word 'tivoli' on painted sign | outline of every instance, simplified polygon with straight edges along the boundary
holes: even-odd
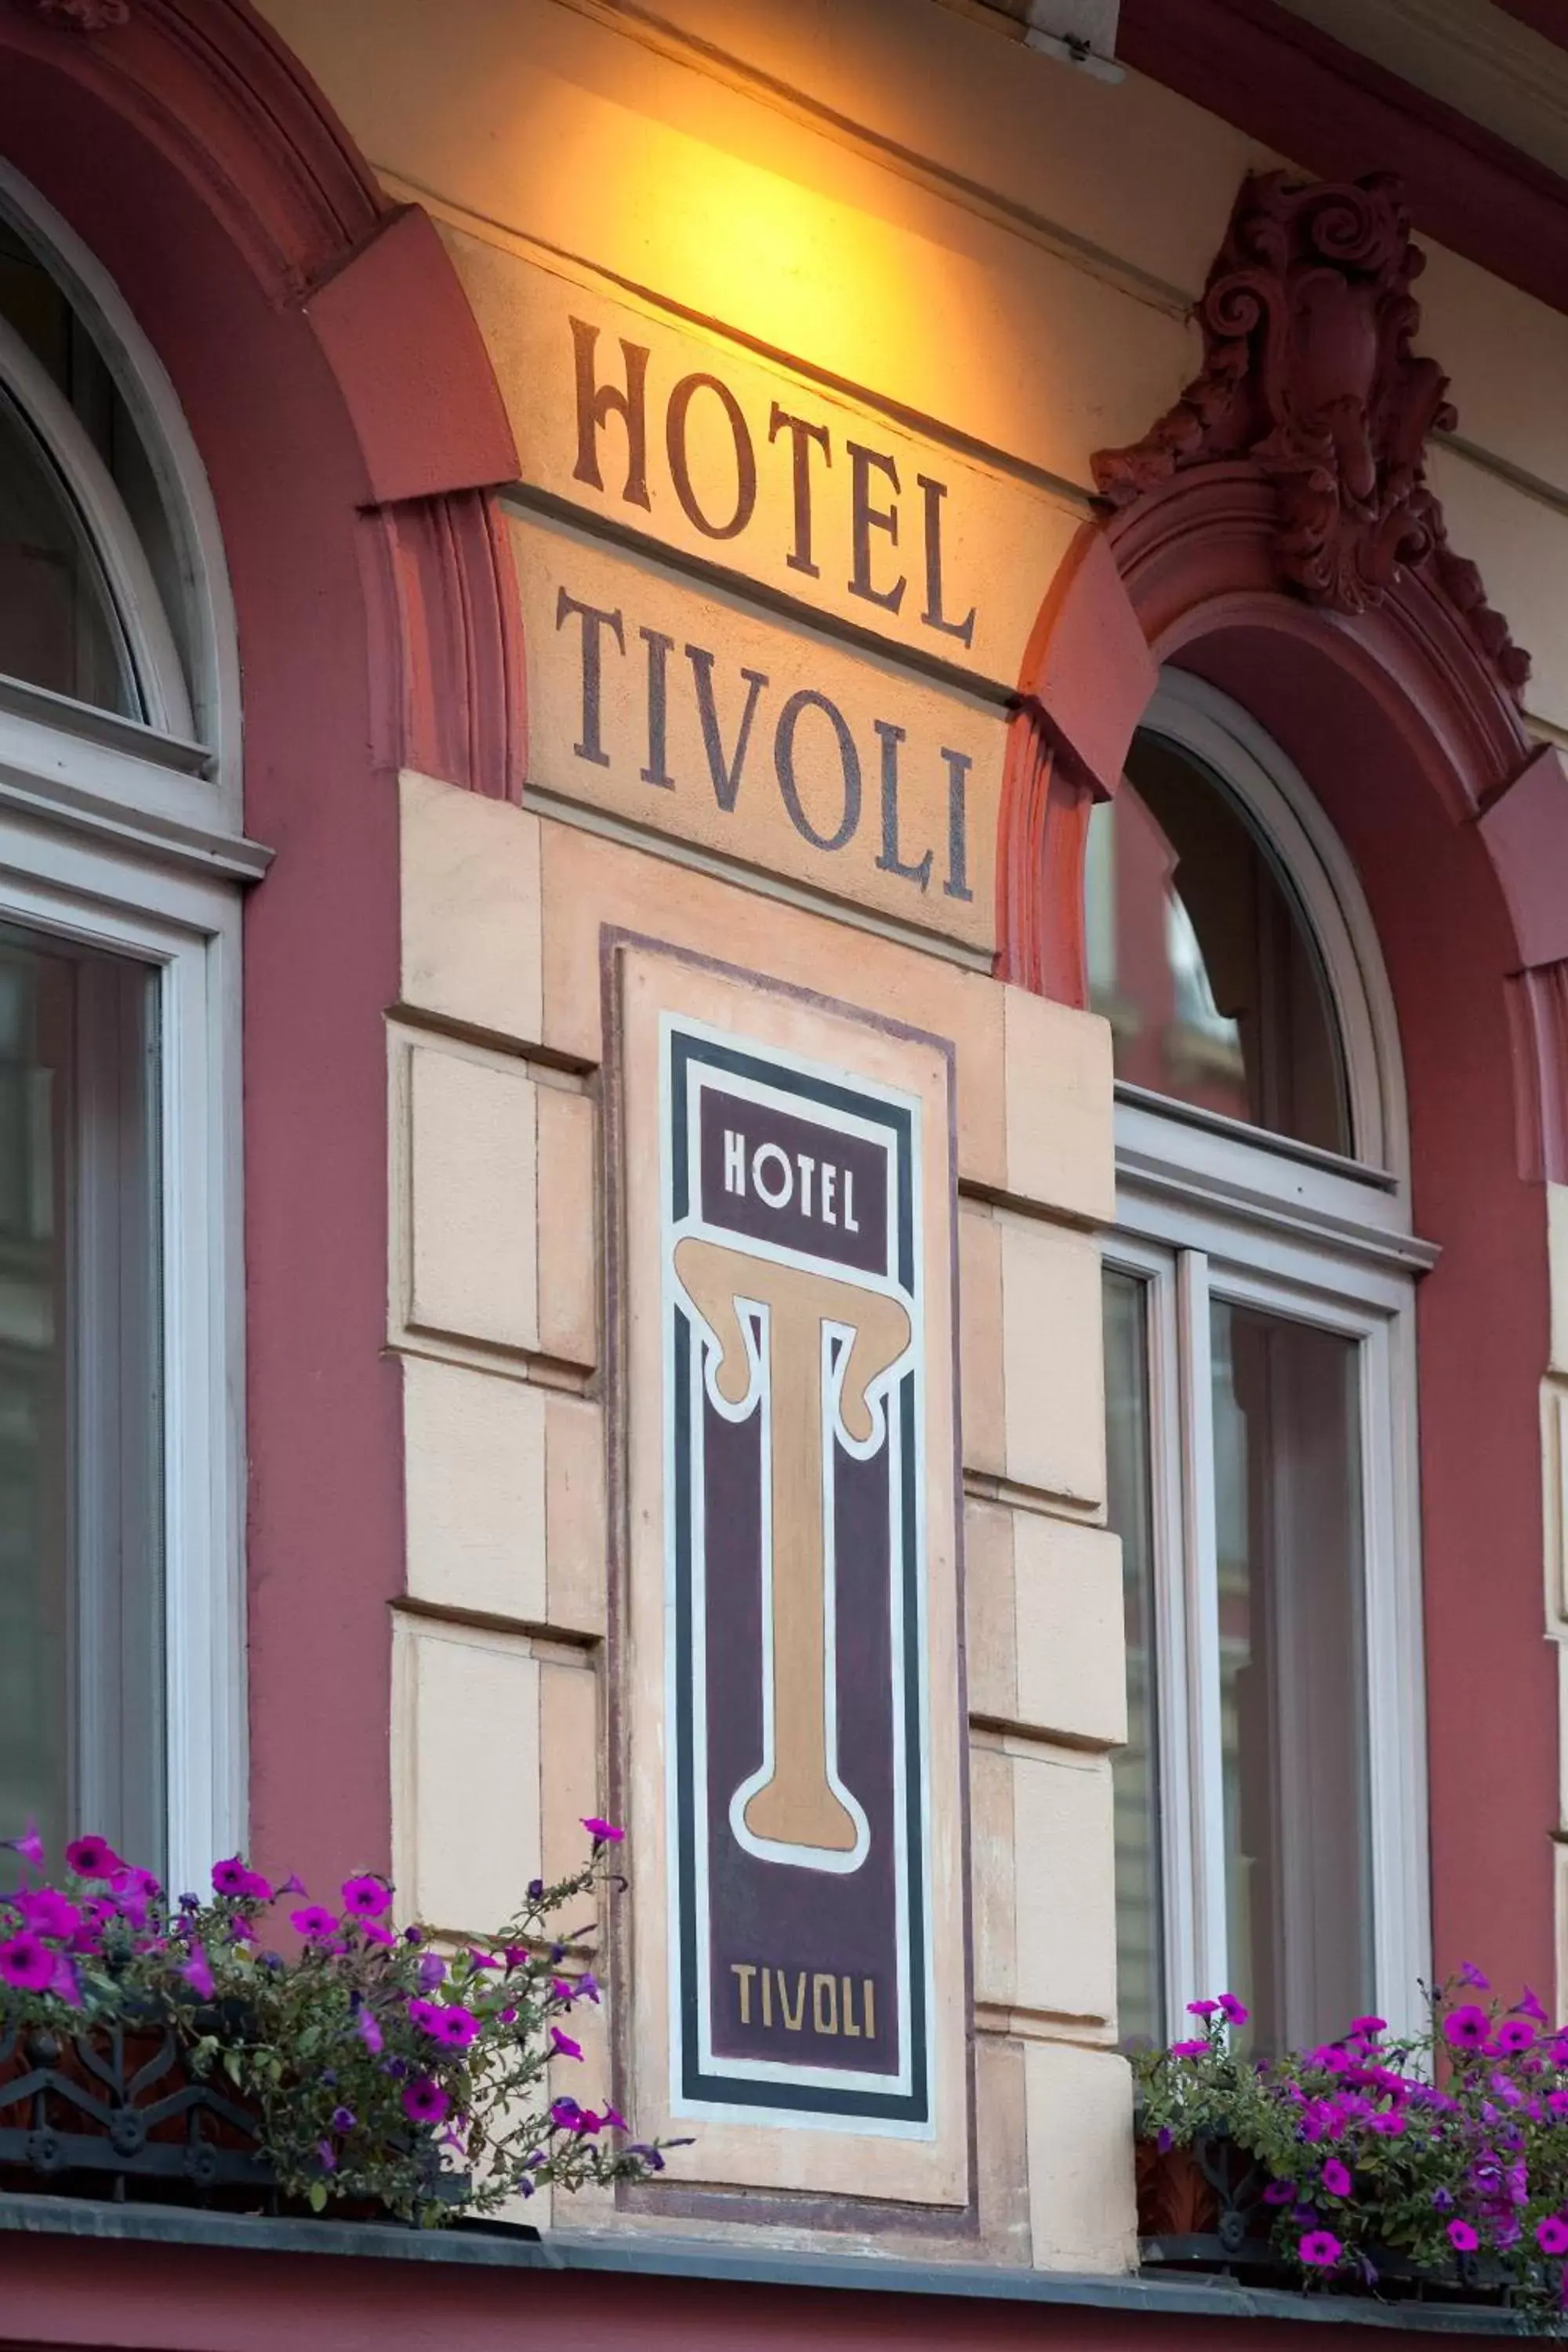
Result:
[[[945,935],[984,954],[994,941],[994,849],[1005,741],[1005,716],[989,703],[757,611],[740,597],[708,590],[565,524],[519,515],[512,522],[529,651],[531,784],[872,909],[899,923]]]
[[[669,1612],[678,1634],[669,1764],[676,1858],[677,2108],[856,2118],[863,2127],[928,2133],[932,2121],[926,1950],[931,1862],[921,1759],[925,1750],[924,1543],[917,1471],[922,1444],[922,1277],[918,1251],[918,1104],[673,1020],[665,1024]]]

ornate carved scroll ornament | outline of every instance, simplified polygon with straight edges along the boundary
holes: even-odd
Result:
[[[1273,485],[1279,506],[1274,548],[1280,578],[1313,603],[1352,615],[1382,604],[1405,572],[1424,575],[1462,616],[1500,680],[1516,697],[1530,671],[1529,655],[1511,642],[1505,620],[1487,604],[1478,570],[1449,549],[1441,505],[1425,473],[1427,437],[1458,423],[1438,364],[1411,351],[1421,313],[1410,289],[1426,259],[1412,241],[1402,184],[1393,174],[1373,173],[1353,184],[1291,184],[1283,172],[1247,176],[1196,312],[1204,341],[1204,367],[1173,406],[1137,445],[1095,454],[1092,469],[1102,498],[1120,509],[1189,467],[1247,459]]]

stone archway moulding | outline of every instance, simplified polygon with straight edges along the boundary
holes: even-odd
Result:
[[[234,596],[242,686],[246,828],[277,853],[245,911],[245,1114],[251,1843],[263,1862],[330,1874],[346,1857],[389,1863],[390,1602],[402,1587],[402,1453],[400,1374],[386,1354],[387,1096],[384,1013],[399,997],[397,768],[405,765],[493,796],[516,796],[522,776],[521,644],[509,553],[491,488],[516,478],[513,442],[485,347],[445,247],[422,212],[391,205],[309,77],[246,0],[0,0],[0,156],[63,217],[115,284],[167,372],[208,479]]]
[[[1159,667],[1208,640],[1247,633],[1254,661],[1310,643],[1385,714],[1457,823],[1476,823],[1513,928],[1511,1012],[1534,1076],[1519,1108],[1523,1161],[1536,1173],[1568,1176],[1568,778],[1556,748],[1531,744],[1519,709],[1530,663],[1486,598],[1477,568],[1455,552],[1424,463],[1427,436],[1456,423],[1437,364],[1412,351],[1420,314],[1410,288],[1423,268],[1398,183],[1389,175],[1300,187],[1274,172],[1245,180],[1197,312],[1205,354],[1200,373],[1138,445],[1094,457],[1103,516],[1083,527],[1047,598],[1026,656],[1005,783],[998,859],[1000,976],[1075,1004],[1085,1001],[1082,862],[1092,801],[1110,796]]]

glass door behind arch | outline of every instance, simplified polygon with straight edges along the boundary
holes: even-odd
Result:
[[[1118,1924],[1123,2040],[1159,2039],[1180,2030],[1182,2000],[1228,1989],[1252,2011],[1247,2040],[1261,2052],[1334,2036],[1372,2003],[1374,1990],[1365,1631],[1363,1347],[1355,1334],[1321,1327],[1260,1299],[1252,1283],[1232,1294],[1201,1252],[1141,1249],[1141,1263],[1109,1265],[1105,1280],[1110,1517],[1122,1539],[1129,1666],[1130,1744],[1116,1757]]]

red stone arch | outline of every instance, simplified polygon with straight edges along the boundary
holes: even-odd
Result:
[[[1568,788],[1556,750],[1531,743],[1517,697],[1527,664],[1447,541],[1415,448],[1404,450],[1401,495],[1422,509],[1383,579],[1314,597],[1294,569],[1303,544],[1279,437],[1302,424],[1285,392],[1226,438],[1235,406],[1215,422],[1217,331],[1204,316],[1210,367],[1141,446],[1096,463],[1121,508],[1085,528],[1041,617],[1023,674],[1003,809],[999,971],[1069,1003],[1084,1003],[1083,846],[1092,799],[1110,793],[1161,665],[1205,677],[1254,715],[1306,777],[1352,858],[1376,925],[1395,1002],[1408,1092],[1415,1222],[1443,1255],[1419,1292],[1421,1459],[1435,1950],[1440,1970],[1469,1956],[1542,1986],[1554,1976],[1552,1843],[1559,1822],[1557,1671],[1544,1621],[1540,1383],[1547,1362],[1549,1297],[1543,1178],[1568,1179]],[[1336,531],[1354,502],[1328,463]],[[1387,446],[1363,510],[1374,510],[1390,480]],[[1415,305],[1406,305],[1391,365],[1407,358]],[[1419,361],[1423,398],[1436,406],[1443,381]],[[1206,301],[1236,257],[1228,240]],[[1232,370],[1228,399],[1257,354]],[[1232,241],[1257,185],[1239,200]]]
[[[402,1585],[402,1451],[399,1378],[384,1353],[387,1296],[385,1010],[399,995],[397,768],[409,764],[489,794],[514,794],[521,773],[520,637],[491,487],[516,475],[511,433],[477,326],[434,226],[417,209],[392,207],[308,76],[244,0],[0,0],[0,154],[37,187],[112,277],[170,374],[210,480],[235,594],[242,678],[246,829],[278,853],[246,908],[246,1115],[252,1843],[263,1860],[318,1870],[388,1862],[389,1601]]]

